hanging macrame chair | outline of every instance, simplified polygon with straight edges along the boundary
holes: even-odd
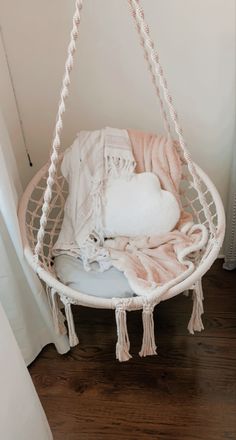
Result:
[[[114,309],[116,318],[118,338],[116,348],[116,356],[121,361],[127,360],[131,357],[129,353],[129,341],[126,323],[126,311],[143,309],[143,344],[139,355],[144,356],[156,353],[154,333],[154,325],[152,313],[154,308],[160,301],[160,297],[154,293],[146,297],[117,298],[107,299],[99,297],[95,297],[73,289],[61,283],[55,274],[52,253],[52,248],[58,237],[62,223],[64,212],[64,206],[68,193],[67,183],[61,173],[60,168],[63,153],[59,154],[62,125],[62,116],[65,111],[65,100],[68,95],[73,59],[80,21],[80,14],[82,6],[82,0],[76,0],[73,21],[73,26],[70,39],[57,116],[50,160],[43,168],[39,170],[27,187],[20,203],[19,212],[19,220],[25,256],[28,262],[46,286],[56,329],[59,333],[66,331],[60,305],[64,304],[70,343],[74,347],[78,342],[71,309],[72,304],[96,308]],[[192,161],[183,136],[158,56],[151,39],[149,29],[145,21],[143,10],[138,0],[128,0],[128,5],[135,23],[156,94],[159,100],[166,134],[171,135],[171,123],[177,135],[180,156],[183,168],[181,188],[182,206],[191,212],[196,223],[204,224],[208,231],[208,242],[202,250],[196,253],[194,258],[195,270],[189,277],[172,285],[161,298],[161,302],[189,290],[193,290],[193,309],[188,328],[191,333],[202,330],[203,296],[201,279],[217,257],[224,238],[225,222],[224,209],[218,192],[208,176]]]

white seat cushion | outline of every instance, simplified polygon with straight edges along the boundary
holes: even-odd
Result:
[[[93,270],[89,271],[90,272],[85,271],[82,263],[78,258],[63,254],[55,257],[54,266],[58,277],[62,283],[82,293],[103,298],[108,298],[119,297],[124,298],[133,296],[133,292],[122,272],[113,267],[103,272],[97,272],[98,264],[93,262],[91,266]]]
[[[158,177],[150,171],[138,174],[133,174],[127,178],[127,177],[110,178],[106,185],[104,195],[104,216],[103,220],[105,237],[126,236],[132,237],[144,235],[148,236],[164,234],[174,229],[180,217],[180,210],[178,202],[172,193],[161,189],[160,183]]]

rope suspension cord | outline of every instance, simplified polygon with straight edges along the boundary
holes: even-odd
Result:
[[[153,83],[158,97],[160,101],[161,109],[167,132],[170,133],[170,127],[165,110],[158,85],[159,84],[171,118],[177,135],[190,173],[193,179],[193,185],[196,189],[207,220],[212,236],[215,237],[216,229],[211,217],[211,213],[201,189],[200,182],[185,142],[182,131],[179,125],[177,114],[173,104],[173,100],[169,92],[166,80],[159,60],[159,56],[154,48],[154,44],[150,37],[149,29],[144,18],[144,13],[139,0],[127,0],[138,31],[148,67],[151,73]],[[52,189],[59,159],[59,150],[61,142],[60,137],[63,125],[62,120],[62,116],[65,111],[65,100],[68,95],[70,82],[70,74],[73,67],[74,55],[76,48],[76,43],[80,21],[80,12],[83,2],[82,0],[76,0],[75,5],[75,12],[73,18],[73,26],[71,34],[62,86],[53,140],[50,164],[48,172],[47,185],[44,195],[40,225],[37,236],[37,241],[34,252],[34,257],[35,267],[37,267],[39,262],[39,255],[42,249],[48,215],[50,210],[50,204],[52,197]]]
[[[68,54],[65,66],[65,71],[63,79],[58,111],[56,121],[52,145],[52,149],[48,173],[47,186],[44,195],[44,199],[42,209],[42,214],[40,220],[40,227],[37,236],[37,243],[35,247],[34,254],[35,265],[37,266],[39,258],[39,254],[42,248],[45,233],[45,229],[50,208],[50,204],[52,197],[52,189],[59,159],[59,150],[61,142],[60,136],[63,127],[62,116],[65,111],[65,100],[67,97],[69,92],[70,78],[70,74],[72,70],[74,61],[74,55],[76,48],[76,41],[78,37],[78,32],[80,21],[80,11],[82,8],[82,0],[76,0],[75,5],[75,12],[73,18],[73,25],[70,37],[70,41],[68,47]]]
[[[136,11],[132,1],[128,0],[129,5],[131,14],[133,17],[136,28],[140,38],[140,43],[143,49],[144,53],[144,57],[147,63],[147,67],[150,73],[153,85],[156,92],[156,94],[159,100],[162,119],[167,135],[171,136],[171,129],[170,125],[163,101],[161,95],[160,88],[159,90],[158,80],[155,74],[154,69],[152,65],[152,61],[150,57],[150,54],[145,44],[144,38],[141,32],[141,29],[136,16]],[[147,27],[147,31],[149,34],[149,30]]]
[[[139,0],[127,0],[135,13],[133,15],[137,25],[137,28],[143,37],[142,41],[150,55],[154,69],[154,73],[159,82],[161,88],[163,92],[164,98],[168,108],[170,116],[173,122],[175,130],[179,140],[180,145],[190,173],[192,175],[194,186],[198,194],[200,202],[203,208],[206,218],[208,222],[210,231],[214,238],[216,234],[216,228],[212,220],[211,213],[204,195],[202,192],[200,182],[193,163],[184,138],[182,129],[179,125],[178,116],[173,104],[173,99],[169,91],[166,79],[164,75],[163,69],[160,63],[159,56],[150,37],[148,24],[145,21],[143,9]]]

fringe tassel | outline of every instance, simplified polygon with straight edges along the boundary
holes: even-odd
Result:
[[[202,287],[201,280],[200,280],[196,282],[195,287],[193,291],[193,298],[192,296],[193,302],[193,308],[191,317],[188,326],[188,330],[190,334],[194,334],[194,331],[202,331],[204,328],[202,321],[201,315],[204,313],[203,302],[203,292]]]
[[[116,347],[116,358],[121,362],[127,361],[132,357],[129,352],[130,347],[130,343],[127,328],[127,321],[126,312],[125,308],[123,304],[118,304],[115,311],[117,330],[117,338],[118,336]]]
[[[63,297],[61,297],[61,299],[65,307],[65,311],[68,328],[69,339],[69,343],[71,347],[72,347],[76,346],[79,342],[78,338],[75,331],[74,322],[73,316],[71,308],[71,304],[67,298]]]
[[[128,177],[134,170],[136,166],[136,163],[133,158],[129,153],[127,157],[121,157],[125,154],[124,153],[123,151],[122,156],[111,156],[106,149],[105,154],[105,168],[107,176],[115,178],[118,177],[122,176],[126,176]]]
[[[57,334],[66,334],[66,328],[64,323],[65,319],[59,307],[57,291],[53,288],[51,288],[50,297],[51,295],[51,307],[53,319],[54,327]]]
[[[52,309],[52,300],[51,298],[52,288],[47,285],[46,284],[45,288],[47,296],[48,303],[50,307],[51,311]]]
[[[58,301],[58,295],[57,291],[53,288],[48,286],[46,286],[46,290],[48,302],[52,315],[54,328],[56,333],[59,334],[65,335],[67,332],[67,330],[64,323],[65,319],[65,318],[60,309]]]
[[[153,313],[153,305],[148,303],[148,301],[146,301],[143,306],[142,318],[143,320],[143,338],[141,350],[139,353],[140,358],[141,357],[145,357],[149,355],[155,355],[157,354],[156,350],[157,348],[155,342],[154,324]]]
[[[183,293],[184,296],[188,297],[189,295],[189,290],[185,290]]]

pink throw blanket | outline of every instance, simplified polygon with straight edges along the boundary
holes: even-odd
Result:
[[[199,250],[204,247],[207,241],[207,231],[204,225],[194,225],[191,214],[182,211],[180,220],[175,230],[161,236],[132,238],[124,237],[119,237],[105,241],[104,247],[108,249],[113,265],[124,273],[135,293],[139,295],[145,295],[156,292],[161,295],[178,282],[182,281],[194,271],[194,263],[188,258],[192,252]],[[181,162],[174,143],[171,139],[165,139],[167,137],[148,134],[141,132],[130,130],[128,131],[133,150],[133,154],[137,164],[135,172],[140,173],[146,171],[155,173],[159,178],[163,189],[172,192],[180,203],[179,187],[181,179]]]

